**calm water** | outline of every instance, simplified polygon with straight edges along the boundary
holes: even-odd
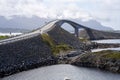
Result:
[[[116,48],[108,48],[96,49],[92,49],[92,52],[96,52],[106,50],[116,50],[120,51],[120,47]]]
[[[70,80],[120,80],[120,74],[115,74],[99,70],[95,69],[88,68],[78,67],[70,65],[52,65],[54,66],[49,66],[40,68],[27,71],[22,72],[14,75],[12,75],[8,77],[6,77],[0,80],[64,80],[64,77],[68,77],[72,79]]]
[[[93,40],[93,42],[104,43],[120,43],[120,39],[108,39],[104,40]]]
[[[120,39],[107,39],[105,40],[93,40],[93,42],[102,43],[109,43],[118,44],[116,43],[120,44]],[[107,48],[97,49],[93,49],[92,52],[96,52],[106,50],[119,50],[120,52],[120,47],[116,48]]]

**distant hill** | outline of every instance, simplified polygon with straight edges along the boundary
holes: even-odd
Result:
[[[17,16],[13,16],[13,18],[8,20],[9,19],[7,19],[2,16],[0,16],[0,28],[15,28],[16,30],[20,28],[21,29],[25,29],[32,30],[40,27],[44,25],[45,23],[50,21],[54,19],[52,19],[40,18],[36,16],[34,16],[30,18]],[[114,30],[112,28],[105,26],[104,26],[98,22],[94,20],[85,21],[81,21],[81,19],[69,19],[71,20],[78,23],[91,28],[99,30]],[[13,31],[15,31],[14,29]],[[69,27],[68,28],[69,30]]]
[[[113,30],[115,31],[111,31],[111,32],[120,33],[120,30]]]
[[[110,27],[102,25],[101,23],[95,20],[83,21],[82,21],[79,19],[75,19],[72,21],[74,21],[80,24],[88,27],[93,29],[107,31],[112,31],[114,30]]]
[[[31,18],[23,17],[15,16],[11,19],[9,19],[9,20],[5,18],[2,16],[0,16],[0,28],[13,28],[17,29],[15,28],[21,29],[25,29],[32,30],[37,28],[40,27],[45,24],[45,22],[51,21],[48,19],[40,18],[35,16]]]
[[[0,28],[0,32],[3,33],[15,32],[19,32],[22,33],[30,31],[31,30],[24,29],[12,28]]]

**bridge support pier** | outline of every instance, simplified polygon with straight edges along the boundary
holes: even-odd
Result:
[[[79,37],[79,32],[78,28],[75,28],[75,36],[78,37]]]

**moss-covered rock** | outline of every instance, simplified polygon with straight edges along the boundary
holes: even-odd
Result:
[[[50,46],[52,53],[56,56],[57,54],[58,56],[60,52],[69,51],[67,50],[72,50],[73,48],[73,47],[64,43],[59,44],[55,44],[54,40],[50,37],[50,35],[44,33],[43,35],[42,33],[42,38],[45,43],[49,46]]]

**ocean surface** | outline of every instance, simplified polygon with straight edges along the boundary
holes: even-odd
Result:
[[[43,67],[27,71],[22,72],[6,77],[2,79],[0,79],[1,80],[64,80],[65,77],[67,77],[71,79],[72,80],[120,80],[120,74],[116,74],[100,70],[91,68],[88,68],[78,67],[70,65],[61,64],[59,65],[55,65]]]
[[[94,40],[91,42],[103,43],[111,43],[115,44],[120,43],[120,39],[107,39],[103,40]]]

